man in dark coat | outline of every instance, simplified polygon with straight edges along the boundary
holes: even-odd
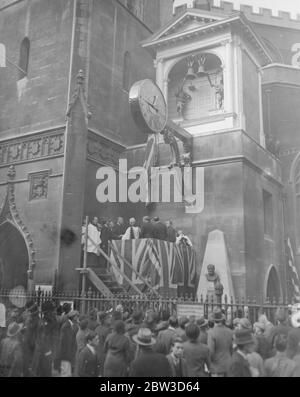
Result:
[[[126,228],[124,224],[124,220],[122,217],[118,217],[117,222],[114,226],[113,229],[113,235],[112,239],[115,240],[121,240],[121,239],[124,234],[126,230]]]
[[[129,373],[129,377],[172,377],[172,372],[168,360],[165,355],[158,353],[153,351],[152,347],[155,343],[155,340],[152,336],[150,329],[146,328],[140,328],[138,334],[133,336],[133,339],[138,346],[137,357],[131,364],[131,368]]]
[[[173,224],[171,220],[167,221],[166,220],[167,232],[167,241],[175,243],[176,241],[177,233],[173,226]]]
[[[169,362],[173,377],[188,377],[188,370],[186,361],[183,357],[183,342],[181,338],[177,337],[174,342],[173,342],[171,347],[171,351],[169,355],[167,355],[167,358]]]
[[[85,340],[87,345],[80,351],[78,358],[78,377],[98,377],[100,371],[98,359],[96,349],[99,342],[99,338],[96,332],[92,331],[88,331],[90,332],[86,336]]]
[[[199,341],[199,335],[200,331],[197,325],[193,323],[191,323],[186,326],[186,335],[188,339],[183,345],[183,355],[186,361],[187,365],[187,371],[188,377],[204,377],[208,376],[208,371],[210,371],[210,355],[208,347]]]
[[[211,371],[212,377],[222,377],[226,376],[227,371],[230,364],[232,351],[232,331],[225,326],[225,317],[221,311],[218,307],[213,313],[211,318],[215,324],[213,329],[208,332],[208,346],[210,351],[211,359]]]
[[[104,347],[105,341],[107,337],[112,331],[112,318],[111,314],[103,312],[99,312],[101,313],[98,313],[98,320],[100,324],[95,330],[99,338],[99,341],[96,349],[97,353],[98,360],[100,367],[101,375],[103,372],[103,368],[105,357]]]
[[[160,331],[158,333],[156,346],[154,350],[159,349],[159,351],[167,355],[170,351],[172,345],[176,339],[177,337],[176,329],[178,326],[178,319],[172,316],[169,320],[168,328]]]
[[[37,338],[35,344],[35,349],[33,357],[32,368],[32,372],[35,376],[40,377],[52,377],[52,365],[54,357],[54,350],[56,338],[58,330],[58,324],[54,312],[55,308],[55,304],[51,301],[47,301],[42,303],[42,313],[43,317],[39,324],[38,329]]]
[[[160,221],[159,217],[156,217],[152,220],[154,221],[153,238],[160,240],[167,240],[167,226],[163,223]]]
[[[233,354],[230,366],[228,372],[228,377],[251,377],[250,366],[247,359],[247,355],[253,352],[255,348],[255,342],[250,330],[246,329],[237,329],[235,332],[235,342],[237,346],[237,350]]]
[[[61,377],[72,377],[72,371],[75,365],[75,358],[77,349],[76,336],[79,329],[77,322],[80,314],[76,311],[72,311],[68,313],[68,320],[64,322],[61,328],[60,335],[59,348],[61,363]]]
[[[154,227],[153,222],[152,224],[149,216],[145,216],[143,219],[143,223],[141,229],[141,233],[140,238],[153,238],[154,232]]]

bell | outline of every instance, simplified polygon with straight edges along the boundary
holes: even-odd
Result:
[[[196,75],[194,72],[194,71],[193,67],[188,67],[188,71],[185,78],[187,80],[192,80],[196,79],[197,76]]]
[[[200,64],[197,72],[197,76],[199,77],[203,77],[207,76],[207,74],[204,69],[204,65],[202,64]]]

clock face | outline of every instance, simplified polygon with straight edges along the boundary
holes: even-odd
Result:
[[[163,131],[167,122],[167,106],[163,95],[159,87],[150,80],[147,79],[136,83],[131,88],[129,96],[133,118],[139,127],[144,131],[148,133],[159,133]]]

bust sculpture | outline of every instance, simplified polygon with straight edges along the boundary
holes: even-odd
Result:
[[[206,277],[206,278],[208,282],[212,282],[215,283],[220,281],[218,274],[215,271],[215,266],[213,264],[209,264],[207,267],[208,274],[207,272]]]

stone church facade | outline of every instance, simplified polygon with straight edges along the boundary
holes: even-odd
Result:
[[[0,41],[6,46],[7,66],[0,69],[0,195],[1,202],[0,227],[1,288],[11,289],[17,284],[32,288],[36,285],[54,285],[63,290],[78,289],[79,283],[76,268],[80,267],[82,222],[85,215],[109,218],[135,216],[139,221],[146,213],[174,220],[175,225],[189,235],[196,251],[200,275],[209,234],[217,230],[223,233],[235,296],[255,296],[262,300],[268,295],[279,298],[288,296],[285,249],[285,239],[291,238],[298,268],[300,264],[299,173],[300,166],[299,115],[300,65],[299,20],[291,20],[285,12],[276,17],[266,9],[255,15],[250,7],[243,6],[239,13],[226,1],[217,7],[208,1],[193,1],[190,8],[185,4],[173,8],[173,1],[145,0],[126,1],[56,0],[49,2],[41,0],[14,1],[2,0],[0,4]],[[147,78],[154,79],[167,99],[169,117],[175,130],[190,136],[192,141],[191,162],[193,169],[201,168],[204,176],[204,206],[200,213],[188,214],[183,205],[162,203],[146,208],[144,204],[101,204],[96,200],[97,170],[102,166],[118,167],[119,159],[127,159],[130,167],[143,164],[147,137],[135,126],[129,111],[128,92],[133,82]],[[167,166],[172,158],[170,148],[161,138],[159,145],[159,167]]]

